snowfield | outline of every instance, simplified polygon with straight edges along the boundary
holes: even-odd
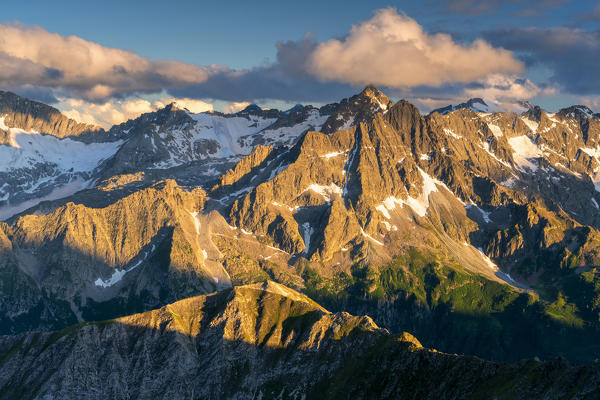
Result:
[[[0,200],[9,202],[0,208],[0,220],[4,220],[29,208],[45,200],[53,200],[69,196],[79,191],[87,188],[93,183],[92,173],[104,161],[113,156],[124,142],[120,141],[101,143],[85,143],[67,138],[60,139],[54,136],[21,129],[7,127],[4,121],[5,117],[0,117],[0,128],[8,133],[8,139],[6,144],[0,145],[0,175],[6,180],[0,189]],[[34,195],[26,200],[15,203],[11,199],[11,193],[17,193]]]
[[[89,172],[96,168],[102,161],[114,155],[124,141],[101,143],[94,143],[88,144],[67,138],[61,139],[54,136],[32,132],[28,132],[18,128],[8,128],[10,139],[10,145],[0,145],[0,173],[23,168],[29,169],[34,168],[39,164],[50,164],[63,171],[82,172]],[[0,128],[7,128],[4,123],[4,117],[0,117]]]

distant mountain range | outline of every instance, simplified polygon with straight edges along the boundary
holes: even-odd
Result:
[[[313,398],[317,392],[328,398],[590,398],[598,389],[600,334],[600,115],[579,104],[551,113],[523,102],[523,112],[495,112],[480,98],[423,115],[408,101],[393,102],[375,87],[368,87],[355,96],[320,108],[298,105],[287,111],[264,110],[254,104],[235,114],[191,113],[171,105],[106,130],[69,120],[53,108],[6,92],[0,93],[0,328],[0,357],[0,398],[12,398],[22,392],[26,398],[77,398],[79,393],[98,393],[88,398],[145,398],[160,392],[163,398],[210,398],[222,393],[239,398]],[[420,381],[420,394],[406,395]],[[114,364],[120,378],[108,374]],[[510,366],[498,363],[525,360]]]

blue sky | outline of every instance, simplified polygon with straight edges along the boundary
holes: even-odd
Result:
[[[516,2],[502,2],[500,7],[490,6],[490,12],[469,15],[447,6],[446,2],[426,1],[306,1],[297,2],[275,1],[232,1],[224,2],[190,1],[122,1],[106,0],[101,2],[69,1],[50,2],[45,1],[11,2],[3,4],[2,23],[18,21],[28,25],[40,25],[49,31],[67,35],[75,35],[107,46],[133,50],[139,54],[153,59],[170,58],[197,64],[223,64],[235,68],[246,68],[258,65],[268,58],[273,59],[275,55],[275,42],[283,40],[297,40],[310,31],[322,40],[345,35],[353,24],[370,17],[374,10],[391,6],[415,19],[429,31],[449,32],[461,38],[470,39],[480,36],[482,31],[510,26],[530,26],[545,27],[579,25],[578,18],[595,7],[594,1],[572,1],[558,7],[544,6],[541,16],[519,17],[517,11],[535,9],[535,2],[530,6]]]
[[[600,73],[592,67],[600,64],[600,26],[600,1],[524,0],[370,1],[306,1],[298,2],[266,1],[251,2],[234,1],[226,2],[170,1],[113,1],[93,2],[72,1],[4,3],[0,24],[26,32],[0,31],[0,39],[12,46],[21,45],[23,40],[47,41],[46,51],[53,46],[62,46],[52,34],[64,39],[63,59],[69,59],[70,45],[81,50],[64,38],[75,36],[103,48],[124,50],[151,63],[171,60],[180,63],[169,66],[171,75],[163,73],[163,65],[152,65],[135,76],[130,73],[138,58],[127,61],[127,78],[118,82],[102,74],[71,79],[69,67],[35,54],[17,54],[6,48],[0,49],[19,73],[0,75],[0,83],[4,88],[94,116],[94,107],[110,102],[117,109],[133,99],[155,100],[170,98],[199,99],[223,109],[233,102],[256,102],[260,104],[284,106],[298,102],[324,103],[359,91],[363,83],[373,80],[395,99],[406,97],[425,109],[478,94],[487,95],[503,104],[521,96],[550,109],[583,102],[599,112]],[[412,20],[423,30],[422,42],[431,44],[431,49],[446,48],[446,57],[461,59],[461,46],[467,50],[478,38],[491,47],[488,53],[473,51],[474,61],[480,63],[491,57],[498,57],[504,68],[487,67],[461,77],[454,66],[447,71],[441,65],[424,66],[423,70],[455,77],[431,85],[421,80],[396,80],[393,74],[410,73],[414,68],[397,68],[385,79],[378,79],[380,68],[354,78],[352,67],[361,72],[365,67],[360,60],[345,71],[331,64],[333,55],[352,63],[352,52],[369,56],[368,52],[355,43],[378,39],[388,30],[408,31]],[[392,65],[422,62],[413,52],[404,55],[405,47],[380,48],[387,55],[380,61]],[[396,20],[390,25],[375,17],[380,10],[389,10],[411,21]],[[185,65],[199,66],[182,82],[177,75]],[[371,37],[365,33],[369,24],[376,24],[381,35]],[[454,50],[445,47],[438,33],[449,34]],[[352,26],[363,26],[363,36],[356,35],[352,45]],[[512,61],[504,59],[503,49],[512,52]],[[342,43],[344,50],[337,50],[333,39]],[[37,26],[46,34],[29,32]],[[463,59],[465,71],[474,67]],[[306,58],[312,63],[296,67],[292,64],[302,64]],[[316,50],[319,44],[331,52]],[[22,71],[36,70],[26,77]],[[219,70],[206,68],[218,64]]]

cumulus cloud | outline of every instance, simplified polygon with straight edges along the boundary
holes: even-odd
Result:
[[[530,80],[502,75],[494,75],[487,78],[480,87],[469,87],[465,88],[464,92],[469,98],[478,97],[492,100],[498,103],[513,102],[517,100],[531,99],[542,94],[549,96],[556,94],[556,89],[551,87],[543,88],[536,84]]]
[[[433,87],[423,86],[397,92],[391,91],[391,95],[408,99],[423,111],[429,111],[452,104],[459,104],[471,98],[482,98],[492,109],[502,111],[519,110],[523,107],[517,105],[519,101],[524,100],[539,99],[543,97],[555,97],[558,93],[556,88],[531,81],[518,76],[492,75],[480,81],[464,84],[445,85],[441,87]]]
[[[592,111],[596,112],[600,112],[600,98],[596,96],[576,96],[573,100],[574,105],[575,104],[580,104],[588,106]]]
[[[223,66],[210,65],[202,66],[167,60],[152,61],[129,51],[107,47],[73,36],[62,36],[39,27],[28,27],[16,24],[0,25],[0,85],[14,87],[20,85],[52,89],[56,97],[79,98],[102,105],[109,100],[150,93],[166,92],[177,98],[209,98],[227,101],[257,101],[267,99],[290,101],[328,101],[352,94],[357,86],[372,84],[394,87],[405,86],[410,87],[423,84],[440,85],[449,82],[467,82],[481,78],[493,73],[513,73],[522,71],[522,66],[510,52],[493,47],[481,40],[465,45],[455,43],[449,35],[440,34],[428,35],[417,22],[390,9],[376,11],[374,17],[353,27],[346,37],[340,40],[330,40],[320,43],[310,34],[300,40],[277,43],[277,57],[274,62],[254,68],[236,71]]]
[[[511,52],[500,48],[495,48],[483,40],[477,40],[467,45],[458,44],[447,34],[429,34],[414,20],[389,8],[377,11],[373,18],[352,27],[347,37],[340,40],[334,39],[319,44],[311,54],[307,62],[307,67],[314,76],[325,81],[339,81],[359,85],[373,84],[391,87],[411,87],[425,84],[435,86],[447,83],[476,81],[492,74],[513,74],[523,72],[524,66]]]
[[[233,70],[223,66],[202,66],[167,60],[152,61],[129,51],[106,47],[74,36],[62,36],[40,28],[13,24],[0,25],[0,87],[50,103],[56,98],[60,109],[76,119],[108,127],[176,101],[178,106],[196,112],[211,110],[213,98],[217,104],[229,103],[219,109],[235,113],[252,102],[261,104],[277,102],[328,103],[354,94],[364,85],[375,84],[393,96],[420,100],[423,104],[476,96],[501,99],[529,98],[550,93],[544,86],[521,78],[524,67],[542,63],[553,68],[552,87],[569,87],[574,94],[589,95],[600,92],[600,82],[595,75],[599,63],[599,33],[562,28],[548,29],[518,29],[490,32],[482,39],[460,44],[447,34],[427,32],[414,20],[389,8],[376,11],[373,17],[357,24],[343,37],[319,42],[315,36],[308,34],[299,40],[276,42],[276,59],[263,65],[243,70]],[[563,0],[533,0],[522,4],[553,2],[559,3]],[[469,0],[456,0],[453,5],[469,5]],[[497,2],[489,1],[485,7],[493,7]]]
[[[40,27],[28,27],[16,24],[0,25],[0,85],[11,86],[21,84],[57,88],[75,93],[87,100],[96,101],[137,92],[155,92],[165,89],[181,87],[206,81],[212,74],[221,73],[228,69],[220,66],[200,66],[167,60],[151,61],[132,52],[103,46],[74,36],[63,36],[49,32]]]
[[[77,121],[101,126],[105,128],[109,128],[113,125],[119,124],[128,120],[136,118],[144,113],[152,112],[164,107],[169,104],[174,103],[177,107],[189,110],[190,112],[197,113],[208,111],[213,111],[214,108],[212,104],[200,100],[185,98],[177,98],[167,97],[151,102],[144,99],[118,100],[111,100],[101,103],[90,102],[79,99],[61,99],[58,105],[64,115]]]
[[[178,107],[189,111],[193,113],[198,113],[210,111],[214,111],[214,106],[211,104],[204,101],[195,99],[187,98],[166,98],[153,102],[155,109],[162,108],[169,104],[174,103]]]
[[[271,64],[237,71],[224,66],[212,65],[203,66],[167,60],[152,61],[129,51],[108,47],[74,36],[64,36],[50,32],[40,27],[28,27],[21,24],[0,24],[0,87],[24,94],[35,94],[34,98],[44,100],[60,98],[79,98],[102,105],[109,101],[135,96],[166,92],[176,98],[209,98],[227,101],[257,101],[267,99],[276,99],[292,101],[319,101],[325,97],[332,100],[352,93],[352,89],[345,84],[318,82],[305,72],[304,77],[280,63],[292,59],[290,45],[281,49],[283,55]],[[303,54],[296,52],[301,58]]]
[[[252,103],[248,102],[231,102],[222,110],[226,113],[235,113],[244,109],[250,105]]]

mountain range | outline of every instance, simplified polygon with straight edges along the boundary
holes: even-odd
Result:
[[[195,114],[172,105],[105,130],[70,120],[54,108],[4,92],[0,92],[0,329],[0,398],[150,398],[211,398],[221,393],[230,398],[591,398],[598,391],[600,332],[600,116],[581,104],[550,113],[525,102],[520,113],[495,111],[481,98],[438,109],[426,115],[404,99],[395,103],[371,85],[355,96],[319,108],[299,105],[285,111],[250,106],[234,114],[211,112]]]

